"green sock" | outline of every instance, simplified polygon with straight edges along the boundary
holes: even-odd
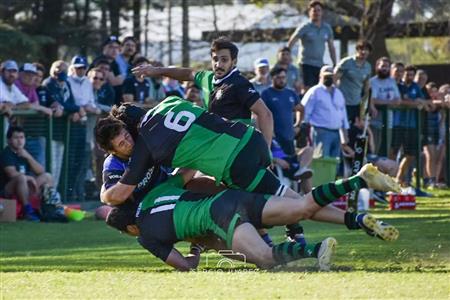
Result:
[[[320,249],[321,243],[305,245],[301,245],[295,242],[284,242],[273,247],[272,250],[273,257],[277,264],[282,264],[290,262],[296,260],[307,258],[317,258],[319,249]]]
[[[314,201],[319,205],[323,207],[336,200],[342,196],[352,191],[367,187],[366,182],[359,176],[355,175],[346,179],[337,180],[336,182],[332,182],[327,184],[321,185],[312,190],[312,194]]]

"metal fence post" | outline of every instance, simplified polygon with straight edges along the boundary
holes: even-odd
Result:
[[[68,179],[68,171],[69,155],[70,139],[70,135],[71,121],[69,117],[70,116],[66,116],[66,120],[65,124],[66,124],[64,140],[64,148],[62,172],[62,190],[61,188],[63,202],[67,199]]]
[[[421,180],[421,171],[422,167],[421,162],[422,142],[422,119],[423,111],[418,109],[416,110],[417,122],[417,145],[416,166],[416,189],[420,189],[421,185],[420,178]]]
[[[5,133],[6,125],[6,119],[7,119],[4,114],[0,114],[0,152],[1,150],[2,152],[6,145],[6,131]]]
[[[49,172],[53,171],[52,170],[52,152],[53,132],[53,118],[52,116],[48,116],[47,125],[46,144],[46,170]]]

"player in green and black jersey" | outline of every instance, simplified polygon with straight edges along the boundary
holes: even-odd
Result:
[[[364,187],[375,188],[385,191],[392,190],[399,190],[398,184],[391,178],[379,172],[374,166],[369,164],[364,166],[358,174],[349,178],[317,187],[300,200],[296,199],[247,192],[236,190],[225,190],[214,195],[195,193],[183,189],[184,184],[192,177],[193,172],[175,176],[151,190],[140,204],[137,213],[135,207],[125,207],[113,209],[107,219],[108,224],[124,232],[137,235],[139,243],[153,254],[168,264],[180,270],[187,270],[197,267],[199,260],[199,252],[194,253],[195,257],[184,258],[174,247],[175,243],[182,240],[192,241],[208,236],[213,240],[219,239],[225,243],[224,248],[215,250],[231,250],[235,253],[241,253],[246,260],[263,268],[268,268],[275,265],[307,257],[317,257],[322,270],[328,270],[330,266],[330,256],[336,243],[333,238],[329,238],[318,244],[304,245],[294,242],[286,242],[270,247],[259,236],[256,229],[295,223],[300,220],[309,219],[324,221],[327,216],[326,212],[327,205],[344,194]],[[371,235],[390,241],[397,239],[398,231],[392,226],[377,220],[369,214],[358,214],[341,211],[333,215],[326,221],[345,225],[350,229],[362,229]]]

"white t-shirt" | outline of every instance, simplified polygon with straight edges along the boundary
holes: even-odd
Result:
[[[69,82],[76,105],[81,106],[90,105],[95,106],[95,98],[92,84],[89,79],[85,75],[81,78],[74,76],[69,76],[67,81]]]
[[[4,83],[2,78],[0,78],[0,102],[8,102],[12,103],[16,105],[20,103],[28,102],[28,98],[23,94],[15,84],[13,84],[9,86]]]

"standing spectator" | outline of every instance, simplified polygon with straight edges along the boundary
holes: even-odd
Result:
[[[383,106],[387,108],[391,108],[400,104],[401,98],[396,81],[390,77],[390,60],[386,57],[380,57],[376,63],[376,75],[370,79],[371,97],[371,103],[379,108]],[[374,154],[378,154],[381,146],[381,136],[383,124],[391,124],[392,120],[392,113],[390,112],[387,120],[383,120],[381,114],[377,114],[371,121],[371,126],[374,142]]]
[[[307,89],[317,84],[319,80],[319,76],[320,70],[323,65],[323,60],[325,49],[325,43],[327,43],[331,59],[334,65],[336,65],[336,52],[333,42],[334,36],[333,31],[330,25],[322,21],[322,18],[324,6],[320,1],[311,1],[308,6],[309,22],[298,27],[289,39],[287,46],[291,49],[296,42],[300,39],[303,47],[299,47],[299,60],[305,87]]]
[[[304,93],[304,89],[303,80],[300,74],[299,68],[293,65],[292,62],[291,49],[288,47],[283,47],[278,50],[277,57],[277,62],[274,67],[278,67],[286,69],[287,75],[287,88],[294,90],[298,95],[302,95]]]
[[[250,81],[253,85],[256,91],[261,95],[263,91],[271,86],[271,80],[269,74],[269,60],[265,58],[257,58],[254,63],[254,67],[255,77],[250,80]]]
[[[108,72],[106,76],[107,80],[114,88],[116,96],[115,103],[120,105],[122,98],[121,91],[123,82],[125,78],[121,73],[119,66],[116,61],[116,59],[120,52],[121,43],[116,36],[111,36],[102,44],[102,55],[94,59],[92,63],[90,68],[98,66],[98,61],[105,60],[109,63],[110,67],[110,72]]]
[[[203,107],[203,100],[201,94],[201,90],[195,83],[191,82],[189,82],[186,87],[185,89],[186,93],[185,98],[186,96],[186,100],[188,100],[201,107]]]
[[[360,107],[361,99],[368,93],[369,85],[369,79],[371,75],[371,66],[367,59],[372,49],[371,44],[367,41],[359,40],[356,45],[356,54],[342,59],[334,70],[337,75],[339,88],[343,93],[346,104],[346,108],[350,125],[354,122],[355,118],[360,116]],[[371,112],[373,117],[376,117],[376,109],[371,105]]]
[[[313,135],[314,151],[321,153],[323,157],[340,157],[341,150],[350,156],[353,155],[353,150],[347,145],[348,139],[346,135],[346,131],[349,127],[345,105],[345,101],[342,93],[338,88],[334,86],[334,79],[333,68],[330,66],[322,66],[320,73],[320,82],[306,92],[301,102],[304,107],[305,113],[305,122],[310,124],[313,129]]]
[[[120,53],[116,56],[115,60],[119,68],[121,76],[125,79],[131,75],[130,71],[132,62],[134,60],[137,53],[137,49],[138,43],[136,39],[132,36],[128,36],[123,39],[121,50]]]
[[[150,80],[142,76],[137,76],[133,75],[124,80],[122,88],[123,102],[133,102],[140,106],[148,106],[156,103],[151,103],[150,96]],[[143,64],[147,64],[150,62],[144,57],[137,57],[133,63],[133,68]]]
[[[20,108],[24,109],[29,107],[30,105],[26,96],[20,91],[18,87],[14,84],[18,78],[18,71],[19,69],[16,62],[12,60],[8,60],[3,63],[1,71],[0,86],[0,103],[3,103],[3,111],[9,114],[11,113],[11,109]]]
[[[40,220],[37,214],[29,202],[30,196],[33,195],[43,196],[45,190],[50,190],[51,197],[56,197],[57,193],[53,186],[53,179],[51,175],[45,172],[43,166],[38,163],[28,151],[24,148],[25,144],[25,134],[23,128],[13,126],[8,129],[7,136],[8,145],[0,155],[1,178],[2,195],[8,197],[17,197],[18,201],[23,205],[24,215],[26,220],[38,222]]]
[[[272,80],[272,86],[267,89],[260,96],[272,113],[274,121],[274,127],[275,135],[274,139],[288,159],[286,161],[293,161],[300,164],[300,168],[293,175],[302,179],[302,180],[310,178],[312,174],[311,170],[308,168],[312,158],[312,149],[308,150],[302,149],[303,155],[297,156],[297,152],[294,143],[294,137],[295,139],[293,112],[300,109],[300,101],[296,92],[286,87],[287,81],[287,73],[285,69],[276,66],[270,73]],[[288,165],[281,163],[283,169],[289,168]],[[284,156],[277,157],[284,160]],[[274,145],[272,144],[272,150]]]
[[[400,164],[396,179],[403,185],[408,185],[411,183],[405,178],[410,176],[408,173],[417,153],[417,144],[419,143],[417,131],[417,124],[416,109],[421,109],[425,104],[424,96],[419,86],[414,81],[416,70],[415,66],[406,66],[403,80],[405,87],[406,94],[404,100],[403,98],[400,105],[407,109],[394,111],[393,124],[393,129],[392,148],[395,154],[401,147],[403,150],[404,156]]]
[[[440,124],[439,139],[437,165],[436,171],[437,181],[437,187],[448,187],[444,182],[446,175],[446,171],[449,167],[450,157],[446,157],[446,152],[445,137],[446,131],[450,130],[446,125],[446,114],[442,113],[440,115]],[[450,84],[445,84],[439,87],[439,96],[442,100],[442,106],[450,110]],[[447,181],[449,180],[447,177]]]
[[[151,101],[153,101],[160,102],[166,98],[166,96],[162,82],[163,76],[152,76],[150,79],[150,84],[151,82],[149,96]],[[164,67],[164,66],[161,62],[157,61],[150,61],[150,65],[160,68]]]
[[[178,80],[170,78],[171,77],[163,77],[162,83],[166,97],[171,96],[177,96],[183,98],[185,98],[185,91],[183,87]]]

